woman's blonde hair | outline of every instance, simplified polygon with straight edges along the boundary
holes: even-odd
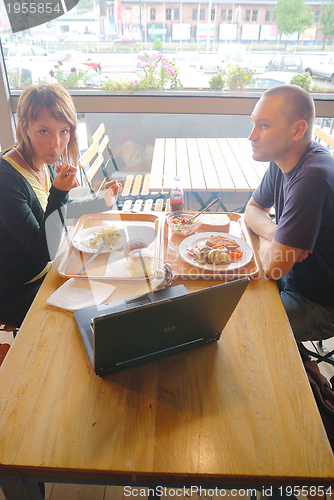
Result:
[[[77,165],[79,153],[76,133],[77,121],[77,116],[73,101],[70,95],[62,85],[58,84],[41,84],[39,85],[31,85],[24,90],[19,99],[17,111],[18,123],[16,131],[17,140],[23,156],[29,165],[34,168],[33,163],[33,152],[31,142],[28,133],[28,125],[36,121],[39,113],[46,108],[56,120],[67,122],[70,127],[70,140],[62,156],[63,163],[70,163],[76,166]]]

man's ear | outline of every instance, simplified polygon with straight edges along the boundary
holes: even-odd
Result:
[[[294,130],[293,141],[297,141],[303,138],[303,137],[307,130],[307,122],[304,120],[298,120],[294,125]]]

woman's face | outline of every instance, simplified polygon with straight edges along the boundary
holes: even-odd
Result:
[[[47,108],[44,108],[37,116],[36,121],[29,123],[27,132],[30,139],[33,152],[33,160],[35,168],[40,168],[44,163],[51,164],[55,163],[61,156],[69,143],[70,137],[70,124],[66,122],[56,120]]]

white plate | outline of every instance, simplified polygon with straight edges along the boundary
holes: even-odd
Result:
[[[203,233],[197,233],[188,237],[182,241],[179,247],[179,252],[182,259],[183,260],[191,265],[205,270],[214,271],[229,271],[243,267],[251,261],[253,254],[252,248],[244,241],[237,237],[230,234],[226,233],[226,237],[230,238],[237,242],[243,251],[243,254],[241,258],[228,264],[223,264],[219,265],[213,264],[202,264],[197,262],[190,256],[186,250],[194,247],[197,245],[204,244],[209,237],[213,235],[222,236],[222,232],[205,232]]]
[[[95,237],[95,233],[99,232],[109,226],[105,225],[106,226],[99,226],[91,227],[84,229],[75,235],[72,241],[74,248],[82,252],[95,254],[94,253],[98,250],[99,246],[90,247],[89,244],[91,240]],[[121,240],[111,248],[106,247],[101,253],[110,253],[110,251],[114,251],[120,249],[126,242],[126,238],[125,233],[123,227],[116,224],[112,224],[118,227],[121,234]]]

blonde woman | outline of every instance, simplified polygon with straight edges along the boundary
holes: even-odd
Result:
[[[115,203],[122,186],[114,180],[105,184],[104,197],[75,204],[69,200],[69,191],[78,185],[75,166],[78,160],[78,148],[76,136],[76,112],[71,96],[60,84],[47,84],[49,85],[29,86],[21,95],[18,105],[17,143],[0,154],[0,322],[9,324],[16,327],[20,326],[56,254],[61,238],[65,216],[76,217],[83,213],[102,212]]]

